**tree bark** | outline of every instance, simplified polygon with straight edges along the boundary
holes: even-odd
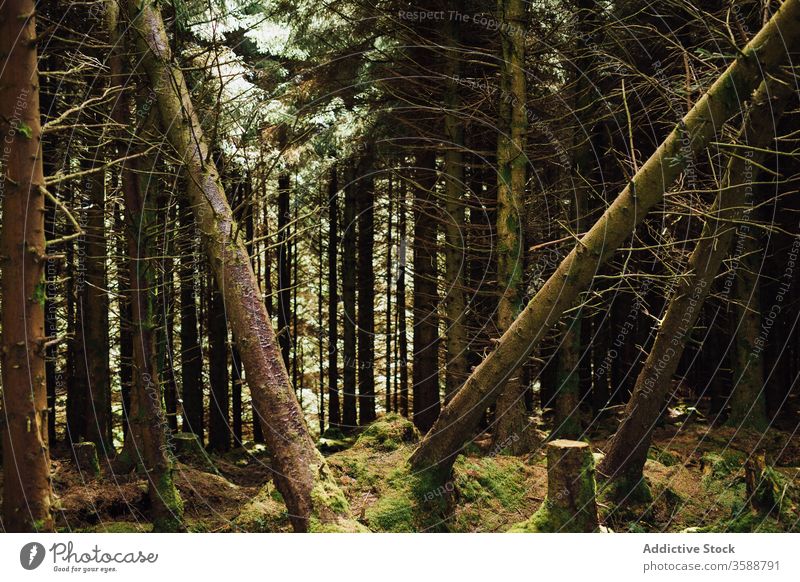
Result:
[[[174,65],[163,21],[152,0],[129,0],[128,7],[141,60],[156,95],[161,116],[170,142],[184,163],[189,179],[188,197],[216,279],[228,299],[227,312],[231,329],[239,343],[238,347],[266,440],[271,453],[276,485],[287,506],[295,531],[309,530],[312,516],[324,523],[336,520],[346,509],[346,503],[325,462],[311,438],[279,352],[274,332],[243,241],[232,236],[238,232],[215,166],[209,159],[208,150],[182,71]]]
[[[730,399],[730,413],[727,419],[727,424],[736,428],[752,428],[758,430],[763,430],[768,427],[764,381],[764,360],[762,346],[758,345],[762,322],[760,300],[760,290],[759,273],[762,266],[763,252],[760,242],[750,228],[744,225],[740,228],[739,237],[742,242],[738,268],[735,274],[734,291],[736,328],[734,332],[734,347],[732,351],[733,387]]]
[[[330,427],[338,427],[341,422],[341,414],[339,384],[338,353],[338,317],[339,303],[338,280],[338,190],[337,167],[331,169],[328,194],[328,211],[329,227],[328,250],[328,411],[328,421]]]
[[[209,342],[209,375],[210,391],[209,414],[209,449],[218,452],[226,452],[230,447],[229,403],[228,344],[228,332],[226,320],[226,299],[231,300],[220,292],[210,275],[208,287],[208,321],[207,325]]]
[[[202,445],[204,430],[203,423],[204,417],[202,375],[202,354],[198,329],[198,322],[195,272],[197,265],[195,252],[194,221],[191,214],[191,210],[183,199],[179,199],[179,223],[183,230],[180,266],[180,292],[181,385],[183,417],[182,432],[191,432],[197,435]]]
[[[347,182],[344,189],[345,195],[344,207],[342,277],[342,299],[344,314],[343,328],[344,356],[342,427],[344,431],[349,431],[357,426],[357,358],[356,303],[357,203],[355,186],[353,182],[353,173],[348,167],[347,176]]]
[[[5,0],[0,18],[0,53],[4,55],[4,63],[0,70],[0,110],[4,143],[4,172],[0,177],[0,196],[3,206],[3,222],[0,237],[0,253],[2,304],[2,347],[0,354],[2,373],[4,425],[2,430],[3,470],[3,528],[10,532],[48,532],[54,529],[51,507],[52,502],[47,427],[48,423],[45,366],[44,306],[45,294],[44,269],[45,261],[44,192],[34,0]]]
[[[741,218],[747,191],[752,188],[753,163],[758,165],[763,155],[760,151],[774,138],[776,122],[792,92],[792,87],[779,81],[770,81],[761,85],[753,98],[753,105],[745,117],[740,134],[740,142],[747,148],[743,155],[731,155],[722,188],[718,194],[710,211],[711,218],[705,225],[700,239],[690,257],[687,272],[679,281],[675,292],[668,305],[649,355],[636,381],[634,391],[626,407],[624,419],[610,443],[607,454],[597,470],[602,476],[633,488],[639,483],[651,440],[651,434],[661,413],[664,402],[687,341],[724,258],[730,249],[735,231],[734,222]]]
[[[437,213],[434,188],[436,180],[435,153],[431,150],[425,150],[416,155],[417,176],[414,194],[414,252],[413,265],[414,269],[413,284],[413,422],[422,433],[427,432],[437,419],[440,409],[439,367],[438,356],[439,349],[437,263]]]
[[[365,426],[376,419],[375,385],[375,350],[374,346],[375,328],[375,280],[373,260],[374,246],[374,179],[372,175],[372,152],[367,152],[359,163],[357,172],[358,254],[357,282],[358,288],[358,354],[359,424]]]
[[[444,123],[445,135],[444,169],[445,179],[445,211],[444,222],[445,244],[445,282],[447,291],[445,306],[447,326],[445,345],[446,358],[445,379],[445,403],[449,400],[469,375],[466,321],[466,303],[464,291],[464,277],[466,262],[464,157],[464,131],[458,81],[461,70],[459,45],[460,39],[460,28],[458,19],[452,19],[447,23],[446,34],[448,48],[445,58],[445,75],[447,79],[446,106]],[[451,0],[450,6],[455,12],[462,9],[460,0]]]
[[[398,338],[398,347],[399,385],[398,389],[399,397],[399,403],[395,406],[406,419],[409,415],[408,364],[408,353],[406,303],[407,234],[407,215],[405,182],[401,180],[398,185],[399,195],[398,211],[399,215],[398,224],[398,266],[396,286],[396,300],[398,316],[397,330]]]
[[[690,111],[641,168],[595,224],[557,268],[502,337],[496,348],[473,372],[468,380],[442,412],[436,424],[414,452],[411,459],[416,469],[438,466],[443,474],[448,474],[455,457],[480,421],[482,410],[493,402],[518,363],[533,351],[548,331],[591,283],[597,268],[605,263],[654,206],[663,200],[664,193],[685,168],[690,158],[706,147],[723,123],[737,111],[742,96],[747,95],[755,88],[763,75],[773,73],[800,38],[800,0],[787,0],[771,19]]]
[[[167,444],[166,420],[162,403],[162,386],[159,375],[155,309],[156,269],[153,226],[157,223],[152,205],[155,176],[155,157],[147,155],[123,164],[121,170],[122,194],[124,199],[129,286],[128,284],[132,340],[132,379],[127,413],[129,425],[119,463],[127,468],[140,465],[146,475],[154,531],[171,532],[184,530],[182,501],[173,480],[174,463]],[[112,82],[118,88],[126,87],[130,79],[125,67],[128,46],[121,33],[119,7],[116,0],[107,0],[106,5],[106,24],[113,49],[110,59]],[[140,99],[138,110],[146,114],[142,128],[135,126],[134,131],[146,140],[155,141],[157,117],[155,111],[146,109],[146,100]],[[131,121],[131,110],[128,93],[123,92],[111,111],[112,119],[122,128]],[[120,135],[117,144],[118,152],[129,151],[129,146]]]
[[[525,154],[527,119],[524,38],[518,31],[526,29],[526,9],[523,0],[498,0],[498,12],[500,21],[509,25],[501,30],[502,60],[500,101],[500,118],[497,151],[498,181],[497,231],[498,285],[502,293],[497,310],[497,328],[502,334],[510,327],[523,308],[523,288],[524,250],[521,227],[524,203],[527,158]],[[523,436],[527,423],[524,395],[527,388],[522,382],[521,375],[525,358],[521,358],[506,378],[504,387],[498,396],[495,413],[494,443],[514,454],[522,452],[526,447],[526,440]]]

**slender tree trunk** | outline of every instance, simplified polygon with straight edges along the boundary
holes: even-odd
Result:
[[[277,293],[278,305],[278,337],[284,364],[288,370],[290,365],[291,347],[292,340],[290,331],[291,305],[291,283],[290,276],[291,258],[290,243],[291,245],[289,223],[291,219],[290,208],[290,176],[285,173],[279,176],[278,183],[278,257],[277,261],[278,271]]]
[[[393,378],[392,355],[392,271],[393,262],[392,260],[393,242],[393,187],[392,176],[389,175],[388,182],[387,236],[386,271],[386,297],[385,328],[386,378],[385,409],[387,413],[392,412],[392,384]]]
[[[171,144],[182,160],[189,176],[188,198],[194,213],[197,226],[202,234],[207,255],[215,276],[228,298],[227,312],[232,331],[239,342],[238,348],[263,427],[264,436],[271,453],[276,485],[286,504],[295,531],[308,531],[312,515],[322,523],[336,521],[346,510],[346,501],[310,436],[281,358],[274,332],[243,242],[232,235],[238,232],[215,166],[208,156],[209,151],[182,72],[171,63],[172,57],[163,21],[152,0],[129,0],[128,8],[142,64],[156,93],[159,109]]]
[[[328,250],[328,390],[328,419],[330,427],[338,427],[341,423],[338,358],[338,344],[339,340],[338,323],[339,298],[338,287],[338,190],[337,167],[331,169],[328,193],[328,211],[329,227]]]
[[[227,343],[228,333],[226,319],[225,298],[209,276],[208,294],[208,324],[209,350],[210,354],[209,365],[210,398],[209,407],[209,449],[218,452],[224,452],[230,449],[229,403],[228,370],[228,347]]]
[[[523,213],[527,158],[525,154],[525,140],[527,121],[524,36],[517,32],[526,28],[526,10],[524,0],[498,0],[498,13],[500,21],[509,25],[500,32],[503,56],[501,75],[500,131],[497,148],[498,186],[497,230],[498,284],[501,291],[497,314],[497,328],[502,333],[509,328],[523,308],[523,288],[524,253],[521,226]],[[525,440],[523,436],[527,423],[524,395],[527,388],[521,380],[522,366],[525,360],[520,358],[516,368],[505,378],[505,386],[499,394],[496,406],[495,446],[500,445],[515,454],[525,450]]]
[[[186,203],[182,198],[179,202],[179,222],[183,231],[180,257],[180,320],[182,400],[183,418],[182,431],[194,433],[203,443],[204,427],[204,412],[202,374],[202,354],[198,329],[198,323],[196,287],[196,270],[197,266],[194,233],[194,220]]]
[[[598,267],[604,264],[656,204],[662,201],[665,190],[675,181],[691,158],[706,147],[723,123],[739,109],[741,97],[750,93],[764,75],[775,71],[800,38],[800,0],[787,0],[770,20],[652,155],[599,219],[558,267],[503,336],[495,349],[474,371],[465,384],[445,408],[435,426],[421,442],[412,456],[412,463],[418,470],[437,465],[446,475],[463,444],[479,424],[484,407],[492,404],[519,362],[528,356],[565,311],[590,284]]]
[[[401,180],[398,185],[399,195],[398,211],[399,215],[398,232],[398,268],[396,286],[396,300],[398,316],[397,328],[399,357],[398,361],[399,371],[399,411],[407,419],[409,415],[408,364],[408,351],[406,313],[406,292],[407,242],[407,214],[405,182]]]
[[[0,72],[0,111],[6,151],[0,190],[4,217],[0,239],[0,254],[2,302],[2,347],[0,354],[2,373],[4,426],[2,430],[3,470],[3,528],[10,532],[46,532],[54,529],[51,512],[52,496],[49,461],[44,322],[44,280],[45,248],[43,176],[35,15],[35,3],[31,0],[5,0],[0,17],[0,51],[5,57]]]
[[[747,181],[752,179],[752,163],[759,164],[763,150],[774,138],[776,119],[784,108],[792,90],[790,85],[777,82],[762,84],[756,93],[740,133],[740,141],[747,148],[743,155],[731,155],[723,184],[710,211],[711,218],[705,225],[699,241],[691,254],[686,275],[680,279],[676,290],[668,305],[649,355],[636,381],[635,388],[626,408],[624,419],[610,443],[607,455],[598,468],[600,474],[633,488],[640,482],[653,430],[659,417],[687,341],[724,258],[730,249],[735,230],[733,223],[741,218],[748,188],[753,188]]]
[[[357,383],[356,320],[356,262],[357,224],[357,193],[353,180],[353,172],[348,170],[347,175],[348,179],[344,189],[345,195],[344,205],[342,279],[342,299],[344,312],[343,331],[344,351],[343,404],[342,429],[351,430],[357,425],[356,392]]]
[[[234,340],[234,346],[231,351],[231,400],[232,428],[234,440],[234,446],[238,447],[242,446],[243,440],[242,411],[242,386],[243,382],[241,362],[238,351],[235,347],[235,337]]]
[[[368,152],[359,164],[357,191],[358,233],[358,263],[357,274],[358,296],[358,356],[359,422],[363,427],[376,419],[375,398],[375,350],[374,346],[375,326],[375,280],[373,260],[374,246],[374,179],[371,175],[372,169],[372,156]]]
[[[437,244],[437,212],[434,188],[436,180],[435,155],[433,150],[428,149],[416,154],[417,175],[414,196],[414,234],[413,347],[413,422],[422,433],[427,432],[435,422],[440,411],[439,360],[439,340]]]
[[[133,339],[131,322],[132,318],[130,299],[131,295],[127,251],[127,241],[125,237],[118,237],[118,260],[117,264],[118,278],[119,340],[119,377],[122,402],[122,426],[124,439],[127,439],[127,432],[129,428],[128,417],[130,413],[130,394],[133,378]],[[115,225],[118,232],[126,232],[124,201],[119,203],[115,218]],[[111,74],[116,74],[118,62],[112,57],[115,69]],[[124,188],[124,183],[120,175],[120,186]]]
[[[469,375],[466,321],[466,304],[464,292],[464,276],[466,261],[464,191],[464,134],[458,80],[461,73],[459,19],[452,19],[447,22],[446,36],[449,47],[446,55],[445,72],[448,83],[446,96],[444,169],[445,177],[445,213],[444,220],[445,242],[445,277],[447,292],[445,304],[447,326],[446,345],[445,403],[449,400]],[[462,2],[458,0],[451,0],[450,7],[453,11],[463,11]]]

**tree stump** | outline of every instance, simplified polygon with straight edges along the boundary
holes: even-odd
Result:
[[[76,463],[80,471],[87,473],[95,477],[100,477],[100,467],[98,459],[96,445],[92,442],[80,442],[73,444],[73,451]]]
[[[539,510],[527,521],[513,526],[510,531],[515,532],[566,532],[577,533],[598,531],[598,522],[594,468],[594,459],[589,445],[583,442],[559,439],[547,443],[548,487],[547,496]]]

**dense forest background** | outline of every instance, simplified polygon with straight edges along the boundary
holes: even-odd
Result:
[[[798,305],[800,222],[796,51],[800,49],[800,1],[525,0],[404,2],[227,0],[1,0],[0,9],[2,168],[2,383],[3,531],[726,531],[796,531],[800,525],[800,422]]]

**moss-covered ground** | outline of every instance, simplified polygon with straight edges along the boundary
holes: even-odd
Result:
[[[411,532],[504,532],[530,521],[545,502],[548,481],[543,445],[522,458],[497,454],[486,434],[469,445],[455,463],[452,475],[443,482],[432,475],[412,473],[406,461],[420,436],[410,422],[396,415],[385,416],[356,435],[329,434],[321,444],[333,476],[346,498],[334,500],[347,505],[349,519],[335,527],[336,531]],[[656,431],[645,470],[645,480],[637,495],[622,497],[598,483],[598,505],[602,531],[626,532],[733,531],[739,532],[800,531],[800,442],[789,432],[750,433],[726,428],[712,428],[699,422],[663,426]],[[213,470],[204,462],[177,465],[175,480],[183,500],[188,530],[197,532],[236,531],[273,532],[291,531],[282,499],[270,479],[270,455],[263,445],[249,445],[224,455],[212,455]],[[116,474],[102,458],[100,478],[79,472],[68,455],[56,452],[52,461],[58,526],[61,531],[145,532],[151,530],[146,483],[139,474]],[[758,487],[761,510],[748,500],[744,464],[753,453],[763,454],[765,468]],[[590,441],[597,457],[605,442],[600,436]],[[311,524],[315,531],[329,529],[321,524]],[[765,509],[763,499],[772,500]]]

